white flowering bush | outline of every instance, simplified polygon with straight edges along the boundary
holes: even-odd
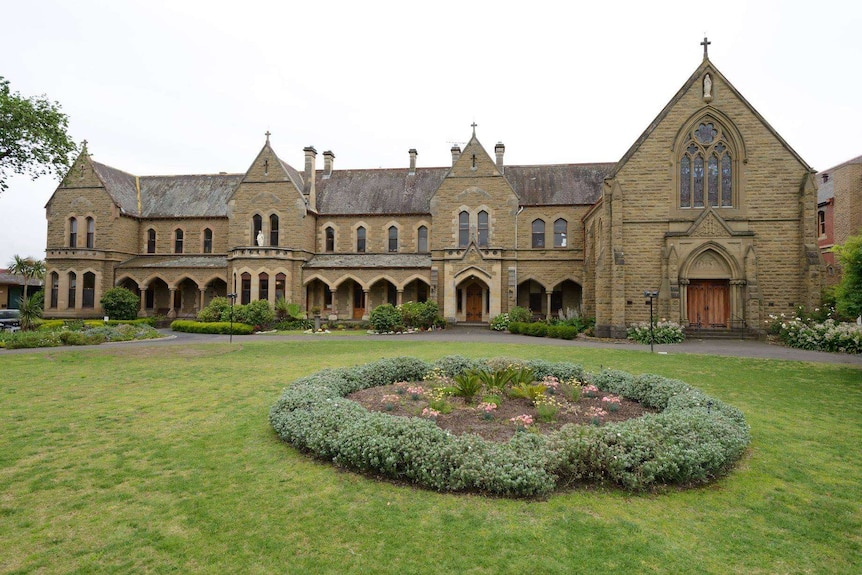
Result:
[[[493,318],[490,324],[490,329],[496,331],[507,331],[510,321],[510,317],[508,313],[503,313],[498,315]]]
[[[681,325],[675,322],[662,320],[654,323],[653,331],[654,341],[657,344],[669,344],[680,343],[685,340],[685,334]],[[642,322],[630,326],[627,331],[627,338],[643,344],[649,344],[651,340],[650,322]]]
[[[356,367],[324,370],[293,382],[270,409],[269,421],[280,437],[297,448],[343,467],[376,474],[441,491],[470,491],[517,497],[543,497],[559,487],[586,482],[615,484],[636,491],[660,484],[692,484],[706,482],[727,471],[742,454],[750,441],[749,430],[741,411],[681,382],[654,375],[635,376],[609,369],[587,378],[597,387],[659,409],[659,413],[600,426],[566,425],[551,434],[517,433],[506,443],[491,442],[474,434],[452,435],[437,426],[430,411],[423,417],[398,417],[369,410],[343,397],[356,390],[406,381],[416,381],[433,369],[459,376],[454,366],[473,369],[479,362],[453,355],[432,364],[413,358],[391,358]],[[540,365],[552,376],[562,380],[582,369],[572,364],[546,362]],[[533,421],[511,422],[526,428]]]
[[[788,346],[804,349],[855,354],[862,354],[862,327],[853,323],[838,322],[833,319],[827,319],[821,322],[807,322],[798,316],[792,319],[783,319],[779,322],[773,319],[776,324],[781,325],[777,329],[780,339]]]

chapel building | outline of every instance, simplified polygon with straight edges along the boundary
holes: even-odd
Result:
[[[760,330],[769,314],[818,305],[824,275],[817,234],[817,190],[813,170],[742,96],[708,58],[704,40],[704,60],[619,161],[593,164],[507,165],[502,142],[487,150],[474,132],[467,145],[451,147],[451,166],[420,168],[416,149],[402,168],[336,170],[335,153],[324,150],[320,167],[316,148],[305,147],[302,170],[278,156],[268,138],[245,174],[139,176],[93,161],[85,148],[47,204],[46,317],[101,317],[100,295],[120,285],[140,294],[140,316],[192,317],[214,297],[236,292],[237,303],[284,298],[309,310],[318,306],[331,319],[360,320],[379,304],[434,300],[450,322],[485,322],[517,305],[543,317],[573,311],[596,318],[596,335],[624,338],[627,325],[649,319],[643,292],[656,292],[657,315],[696,328]]]

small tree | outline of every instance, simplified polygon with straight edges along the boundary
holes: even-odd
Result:
[[[842,281],[837,285],[834,293],[836,302],[836,308],[839,314],[853,318],[859,317],[862,313],[862,234],[849,237],[843,245],[834,247],[833,250],[837,255],[842,266]]]
[[[10,273],[23,276],[24,280],[24,291],[23,298],[25,301],[28,297],[28,290],[29,284],[32,279],[40,279],[44,278],[45,272],[45,265],[44,261],[29,257],[25,258],[15,255],[12,262],[7,265]]]
[[[35,329],[39,319],[43,316],[44,292],[38,291],[29,298],[21,297],[19,301],[19,309],[21,326],[22,330],[27,331]]]
[[[60,179],[70,167],[72,153],[76,151],[76,146],[67,134],[68,117],[60,111],[60,104],[50,101],[44,96],[25,98],[17,92],[11,92],[8,81],[0,75],[0,194],[9,186],[6,181],[10,174],[28,174],[34,179],[44,174],[53,173]]]
[[[137,316],[138,311],[140,307],[140,297],[124,287],[115,287],[106,291],[100,301],[105,313],[109,318],[119,320],[134,320]]]

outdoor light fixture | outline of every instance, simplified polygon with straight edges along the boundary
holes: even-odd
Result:
[[[654,326],[653,303],[654,299],[658,297],[658,291],[645,290],[643,293],[644,297],[649,299],[644,303],[649,305],[650,311],[650,344],[651,352],[654,352]]]
[[[233,326],[234,308],[234,304],[237,297],[237,293],[228,293],[227,296],[230,300],[231,307],[230,310],[230,326],[229,343],[233,344],[232,343]]]

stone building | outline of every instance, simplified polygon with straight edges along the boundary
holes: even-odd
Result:
[[[321,168],[315,147],[305,148],[303,169],[294,168],[276,153],[268,138],[245,174],[136,176],[94,161],[85,149],[47,204],[46,315],[57,317],[101,316],[100,295],[112,286],[124,286],[140,294],[142,315],[192,316],[217,294],[238,293],[238,303],[284,298],[338,319],[362,319],[379,304],[434,299],[447,319],[460,322],[485,322],[518,304],[542,316],[573,310],[596,318],[597,335],[623,336],[627,325],[649,318],[643,291],[657,291],[658,315],[699,328],[760,327],[766,314],[818,303],[823,279],[816,227],[817,196],[813,171],[710,62],[704,49],[703,61],[623,157],[616,163],[507,166],[502,142],[487,150],[474,131],[465,147],[453,146],[451,166],[420,168],[417,151],[410,149],[405,168],[337,170],[333,151],[323,151]]]
[[[819,173],[817,224],[819,246],[825,262],[827,283],[831,285],[837,284],[841,279],[840,267],[837,263],[835,254],[830,251],[834,246],[844,244],[850,236],[862,233],[862,155]]]

